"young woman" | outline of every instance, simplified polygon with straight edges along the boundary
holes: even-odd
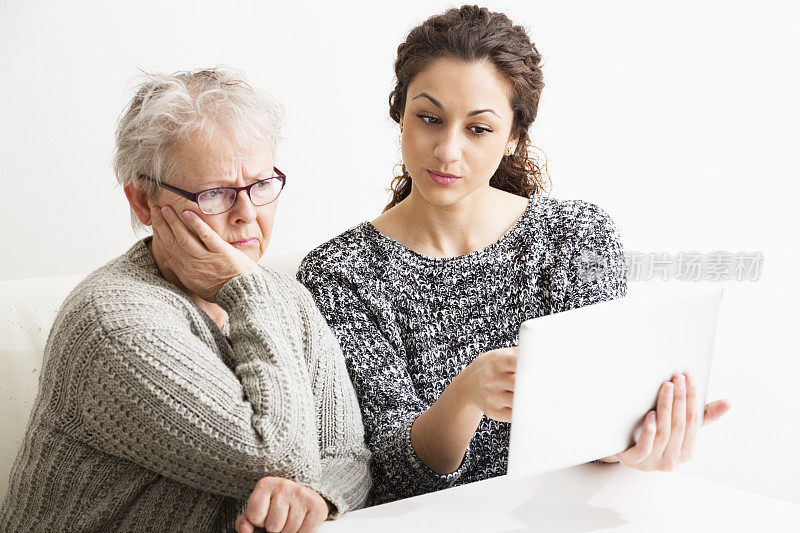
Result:
[[[393,183],[393,199],[377,219],[362,223],[309,253],[297,276],[307,286],[340,341],[360,401],[367,442],[373,453],[373,503],[381,503],[506,473],[518,327],[525,320],[626,295],[626,268],[619,234],[610,217],[597,205],[578,200],[563,201],[542,196],[542,172],[529,154],[528,130],[535,117],[543,84],[539,53],[522,27],[513,25],[505,15],[466,5],[431,18],[412,30],[398,51],[395,67],[397,83],[390,96],[390,115],[400,126],[404,172]],[[670,469],[691,455],[697,427],[692,377],[680,375],[661,385],[657,410],[647,414],[643,433],[635,447],[607,459],[642,469]],[[717,419],[729,408],[724,400],[707,405],[705,421]]]

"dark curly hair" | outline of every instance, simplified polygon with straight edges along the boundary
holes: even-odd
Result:
[[[470,62],[486,59],[504,76],[512,88],[510,104],[514,114],[512,132],[520,137],[517,148],[511,156],[504,157],[490,181],[491,186],[524,197],[543,190],[546,173],[546,163],[542,165],[528,150],[533,147],[528,136],[528,130],[536,116],[540,97],[544,84],[540,66],[541,56],[522,26],[514,25],[505,14],[491,12],[486,8],[466,5],[431,17],[410,31],[406,39],[398,48],[395,64],[396,85],[389,96],[390,117],[399,124],[406,103],[407,91],[412,80],[434,60],[443,57],[451,57]],[[393,179],[390,189],[393,196],[383,211],[388,210],[408,196],[411,191],[411,178],[403,165],[400,174]]]

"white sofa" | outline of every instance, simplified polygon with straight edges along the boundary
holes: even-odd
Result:
[[[31,411],[38,389],[43,352],[50,328],[63,301],[69,293],[85,276],[85,274],[56,277],[0,281],[0,360],[2,367],[0,374],[0,464],[0,503],[4,500],[7,493],[10,473],[13,463],[23,439]],[[294,275],[304,254],[285,254],[264,257],[262,264]]]

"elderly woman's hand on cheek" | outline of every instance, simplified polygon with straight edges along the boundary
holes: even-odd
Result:
[[[329,511],[328,504],[316,491],[287,479],[276,477],[265,477],[258,481],[254,490],[248,500],[246,509],[235,521],[235,530],[240,533],[253,533],[256,527],[264,528],[268,532],[299,533],[311,533],[327,518]]]
[[[693,454],[697,431],[700,425],[698,418],[696,383],[691,375],[680,374],[661,386],[658,396],[656,412],[651,411],[646,414],[643,430],[636,444],[624,452],[602,459],[605,462],[619,462],[626,466],[645,471],[672,471],[675,466],[688,460]],[[719,400],[706,405],[703,421],[703,425],[716,421],[730,409],[728,400]]]
[[[187,210],[183,212],[183,219],[179,218],[171,206],[151,208],[154,238],[159,239],[160,248],[165,255],[165,266],[173,272],[187,289],[208,301],[214,302],[219,289],[228,281],[238,275],[257,270],[258,266],[251,258],[224,240],[215,232],[194,212]]]

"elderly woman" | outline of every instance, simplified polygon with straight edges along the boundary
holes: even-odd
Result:
[[[57,316],[47,344],[39,393],[26,437],[13,469],[10,494],[0,510],[0,530],[141,531],[214,531],[225,530],[312,531],[321,521],[362,505],[370,488],[369,463],[357,401],[336,339],[305,288],[289,276],[257,265],[269,243],[278,198],[287,178],[274,165],[275,146],[282,120],[279,106],[231,72],[219,69],[169,75],[152,75],[142,84],[118,125],[115,171],[129,201],[135,223],[153,227],[153,234],[90,275],[69,296]]]

